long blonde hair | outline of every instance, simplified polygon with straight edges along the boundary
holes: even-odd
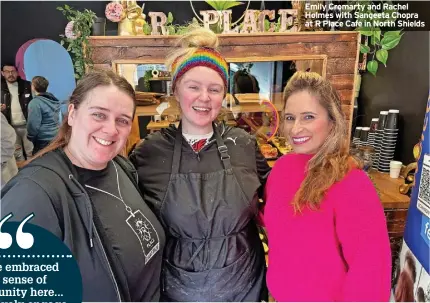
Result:
[[[304,72],[298,71],[289,80],[284,90],[283,100],[286,105],[290,96],[301,91],[306,91],[317,98],[321,105],[325,108],[332,123],[332,128],[324,143],[308,163],[306,176],[301,185],[292,202],[295,210],[301,212],[304,206],[308,206],[312,209],[318,209],[320,204],[329,188],[335,183],[341,180],[353,166],[358,166],[361,164],[353,160],[349,155],[349,146],[347,133],[348,129],[344,115],[342,111],[340,99],[336,91],[332,86],[330,82],[318,74],[313,72]]]

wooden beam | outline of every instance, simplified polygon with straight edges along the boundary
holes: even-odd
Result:
[[[302,32],[266,33],[240,34],[219,34],[220,45],[239,44],[244,44],[248,43],[249,45],[275,43],[304,43],[308,42],[313,43],[356,42],[359,34],[358,32]],[[162,36],[142,35],[140,36],[91,36],[88,38],[89,42],[92,46],[154,46],[174,46],[179,38],[177,35],[169,36]]]

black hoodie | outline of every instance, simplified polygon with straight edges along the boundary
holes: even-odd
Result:
[[[111,245],[105,241],[106,237],[95,214],[88,193],[78,181],[76,171],[62,150],[55,150],[33,161],[22,169],[19,174],[6,184],[1,193],[1,210],[3,214],[12,212],[14,216],[11,220],[19,221],[31,213],[35,214],[31,222],[48,230],[61,239],[69,248],[76,259],[82,275],[83,293],[83,301],[101,301],[106,302],[131,301],[131,297],[124,272],[119,265]],[[157,301],[159,297],[159,276],[161,269],[162,248],[153,259],[160,259],[155,262],[148,263],[147,267],[158,267],[148,269],[148,273],[153,272],[152,276],[141,278],[150,280],[148,286],[151,290],[142,301]],[[121,157],[117,157],[113,160],[123,169],[130,178],[137,175],[131,163]]]

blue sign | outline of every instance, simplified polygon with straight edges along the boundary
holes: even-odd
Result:
[[[430,245],[430,219],[425,216],[422,216],[421,233],[421,235],[425,242],[429,245]]]
[[[82,303],[82,283],[81,274],[77,263],[68,247],[57,237],[48,231],[36,225],[29,223],[35,214],[30,214],[20,222],[6,222],[14,216],[12,212],[0,220],[0,298],[2,302],[25,303],[31,302],[60,303]]]
[[[415,176],[415,184],[413,188],[411,198],[404,234],[404,240],[416,258],[421,264],[426,272],[430,273],[430,225],[430,138],[430,127],[429,123],[430,109],[430,97],[429,95],[426,111],[423,130],[419,145],[420,155],[419,153],[418,165]]]

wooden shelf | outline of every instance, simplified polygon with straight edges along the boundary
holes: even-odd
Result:
[[[160,129],[169,127],[170,124],[174,124],[175,122],[164,121],[154,122],[156,121],[150,121],[146,127],[147,130],[155,131],[156,130],[160,130]]]

